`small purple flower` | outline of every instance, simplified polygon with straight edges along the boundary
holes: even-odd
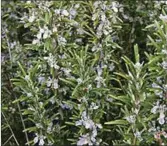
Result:
[[[135,123],[136,119],[135,115],[131,115],[124,118],[130,123]]]
[[[81,34],[80,35],[84,34],[84,32],[83,28],[78,28],[77,30],[77,34]]]
[[[39,145],[42,146],[43,146],[45,142],[44,143],[44,139],[47,138],[45,136],[41,136],[36,133],[36,137],[34,139],[34,144],[36,144],[39,140]]]
[[[77,11],[75,9],[71,8],[69,12],[71,16],[75,17],[77,13]]]
[[[95,104],[97,103],[92,102],[90,106],[90,109],[95,110],[93,109],[98,109],[100,107]]]
[[[42,84],[45,82],[45,77],[40,76],[39,78],[38,76],[38,81],[41,85]]]
[[[115,67],[113,63],[112,62],[109,66],[109,70],[112,71],[113,71]]]
[[[159,106],[155,106],[151,109],[151,113],[156,114],[156,113],[159,108]]]
[[[103,71],[102,70],[102,69],[98,64],[97,69],[98,76],[101,76]]]
[[[69,16],[69,12],[66,10],[62,10],[61,13],[63,16]]]
[[[54,79],[53,83],[53,87],[54,89],[58,89],[59,87],[58,83],[58,79]]]
[[[83,125],[84,125],[86,129],[93,129],[94,125],[94,122],[90,119],[83,121]]]
[[[162,65],[163,69],[167,70],[167,61],[163,61],[161,65]]]
[[[90,140],[89,134],[88,133],[84,135],[83,135],[80,137],[78,143],[77,141],[77,146],[82,146],[83,145],[90,144],[88,145],[92,144]]]
[[[76,121],[75,124],[77,126],[83,125],[83,120],[78,120],[80,121]]]
[[[71,110],[73,107],[71,105],[65,104],[60,104],[61,108],[64,109]]]
[[[59,15],[61,11],[60,9],[56,9],[54,10],[55,14]]]

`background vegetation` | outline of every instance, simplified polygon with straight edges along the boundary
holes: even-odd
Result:
[[[146,1],[128,0],[124,1],[120,0],[97,1],[93,0],[83,1],[16,1],[2,1],[2,20],[1,73],[2,81],[1,85],[2,105],[1,111],[2,123],[1,131],[2,135],[2,145],[112,145],[167,145],[167,139],[167,73],[167,3],[164,1]]]

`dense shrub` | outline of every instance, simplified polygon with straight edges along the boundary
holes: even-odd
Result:
[[[8,1],[2,1],[2,52],[1,56],[2,74],[2,145],[101,145],[163,145],[167,144],[167,118],[166,120],[167,85],[167,3],[163,1],[112,1],[96,1],[91,0],[87,1]]]

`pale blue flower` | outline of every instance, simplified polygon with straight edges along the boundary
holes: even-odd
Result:
[[[44,57],[45,61],[46,59],[47,61],[50,66],[56,68],[54,69],[59,69],[60,68],[57,64],[56,58],[55,58],[50,52],[48,57]]]
[[[33,44],[39,44],[40,42],[40,40],[38,39],[34,39],[32,43]]]
[[[167,70],[167,61],[163,61],[161,64],[163,68],[163,69]]]
[[[144,139],[141,137],[141,133],[143,132],[136,131],[138,132],[134,133],[134,136],[138,139],[140,140],[138,141],[142,141]]]
[[[76,121],[75,124],[76,126],[80,126],[83,125],[83,120],[78,120],[80,121]]]
[[[105,81],[104,83],[105,79],[102,78],[104,77],[98,76],[95,78],[95,81],[97,81],[97,86],[95,87],[100,88],[101,86],[102,83],[105,87]]]
[[[86,129],[93,129],[94,125],[94,122],[90,119],[86,119],[88,120],[83,121],[83,125],[84,125]]]
[[[163,49],[162,52],[163,53],[167,55],[167,50]]]
[[[159,106],[153,106],[152,110],[151,108],[151,113],[156,114],[156,113],[159,108]]]
[[[78,84],[80,84],[84,81],[80,78],[77,79]]]
[[[29,17],[28,21],[31,23],[36,19],[35,14],[34,16],[34,12],[33,15]]]
[[[130,123],[135,123],[136,119],[135,115],[131,115],[124,118]]]
[[[69,16],[69,12],[66,10],[62,10],[61,13],[63,16]]]
[[[59,35],[57,39],[59,44],[59,45],[63,46],[66,45],[67,41],[65,38]]]
[[[58,83],[58,79],[52,79],[49,77],[46,83],[47,83],[47,87],[50,87],[52,84],[54,89],[58,89],[59,87]]]
[[[77,146],[82,146],[83,145],[90,144],[88,145],[92,144],[90,140],[90,137],[88,133],[84,135],[83,135],[80,137],[78,143],[77,141]]]
[[[52,79],[49,77],[47,81],[47,87],[50,87],[52,83]]]
[[[44,143],[44,139],[47,137],[40,135],[39,136],[36,132],[36,137],[34,139],[34,144],[36,144],[39,140],[39,146],[43,146],[45,142]]]
[[[118,7],[119,3],[115,1],[113,1],[112,4],[112,8],[114,12],[118,12]]]
[[[159,18],[164,21],[167,21],[167,15],[163,16],[164,15],[160,14]]]
[[[44,144],[44,139],[42,138],[40,138],[39,142],[39,146],[43,146]]]
[[[71,73],[71,69],[65,68],[60,69],[62,70],[67,77],[70,77],[71,76],[70,71]]]
[[[24,79],[27,81],[29,81],[30,80],[30,76],[28,75],[26,75]]]
[[[106,21],[106,17],[105,13],[102,13],[101,15],[101,19],[104,23]]]
[[[162,112],[161,111],[159,118],[158,117],[159,124],[163,125],[165,122],[165,114]]]
[[[101,67],[98,65],[97,68],[97,72],[98,76],[101,76],[103,71]]]
[[[87,116],[87,115],[86,111],[83,111],[81,118],[84,119],[88,119]]]
[[[41,85],[42,84],[45,82],[45,77],[41,76],[38,77],[38,81]]]
[[[58,79],[54,79],[53,82],[53,87],[54,89],[58,89],[59,85],[58,84]]]
[[[75,9],[71,8],[69,12],[72,17],[75,17],[77,13],[77,11]]]
[[[32,97],[33,96],[32,93],[27,93],[27,97]]]
[[[55,14],[60,14],[61,12],[61,10],[60,9],[56,9],[55,11],[54,9]]]
[[[60,104],[61,108],[64,109],[71,110],[73,107],[72,106],[65,103],[66,104]]]
[[[114,64],[115,63],[111,63],[109,66],[109,70],[112,71],[113,71],[115,67]]]
[[[165,116],[164,112],[166,111],[166,106],[164,105],[160,105],[159,108],[159,112],[160,114],[158,119],[159,123],[159,124],[163,125],[165,122]]]
[[[78,28],[77,30],[77,34],[81,34],[80,35],[84,34],[84,32],[83,28]]]
[[[100,107],[95,104],[97,103],[92,102],[90,106],[91,107],[89,108],[94,110],[99,108]]]
[[[49,28],[47,27],[46,26],[45,31],[43,35],[43,39],[49,38],[50,37],[52,33],[51,30],[47,29]]]

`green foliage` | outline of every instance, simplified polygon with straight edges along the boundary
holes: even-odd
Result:
[[[166,130],[167,126],[166,114],[167,90],[167,21],[166,11],[166,2],[148,1],[98,1],[91,0],[87,1],[9,1],[11,2],[2,1],[2,54],[1,56],[2,66],[2,145],[92,145],[163,145],[167,144],[166,138],[167,136]]]

